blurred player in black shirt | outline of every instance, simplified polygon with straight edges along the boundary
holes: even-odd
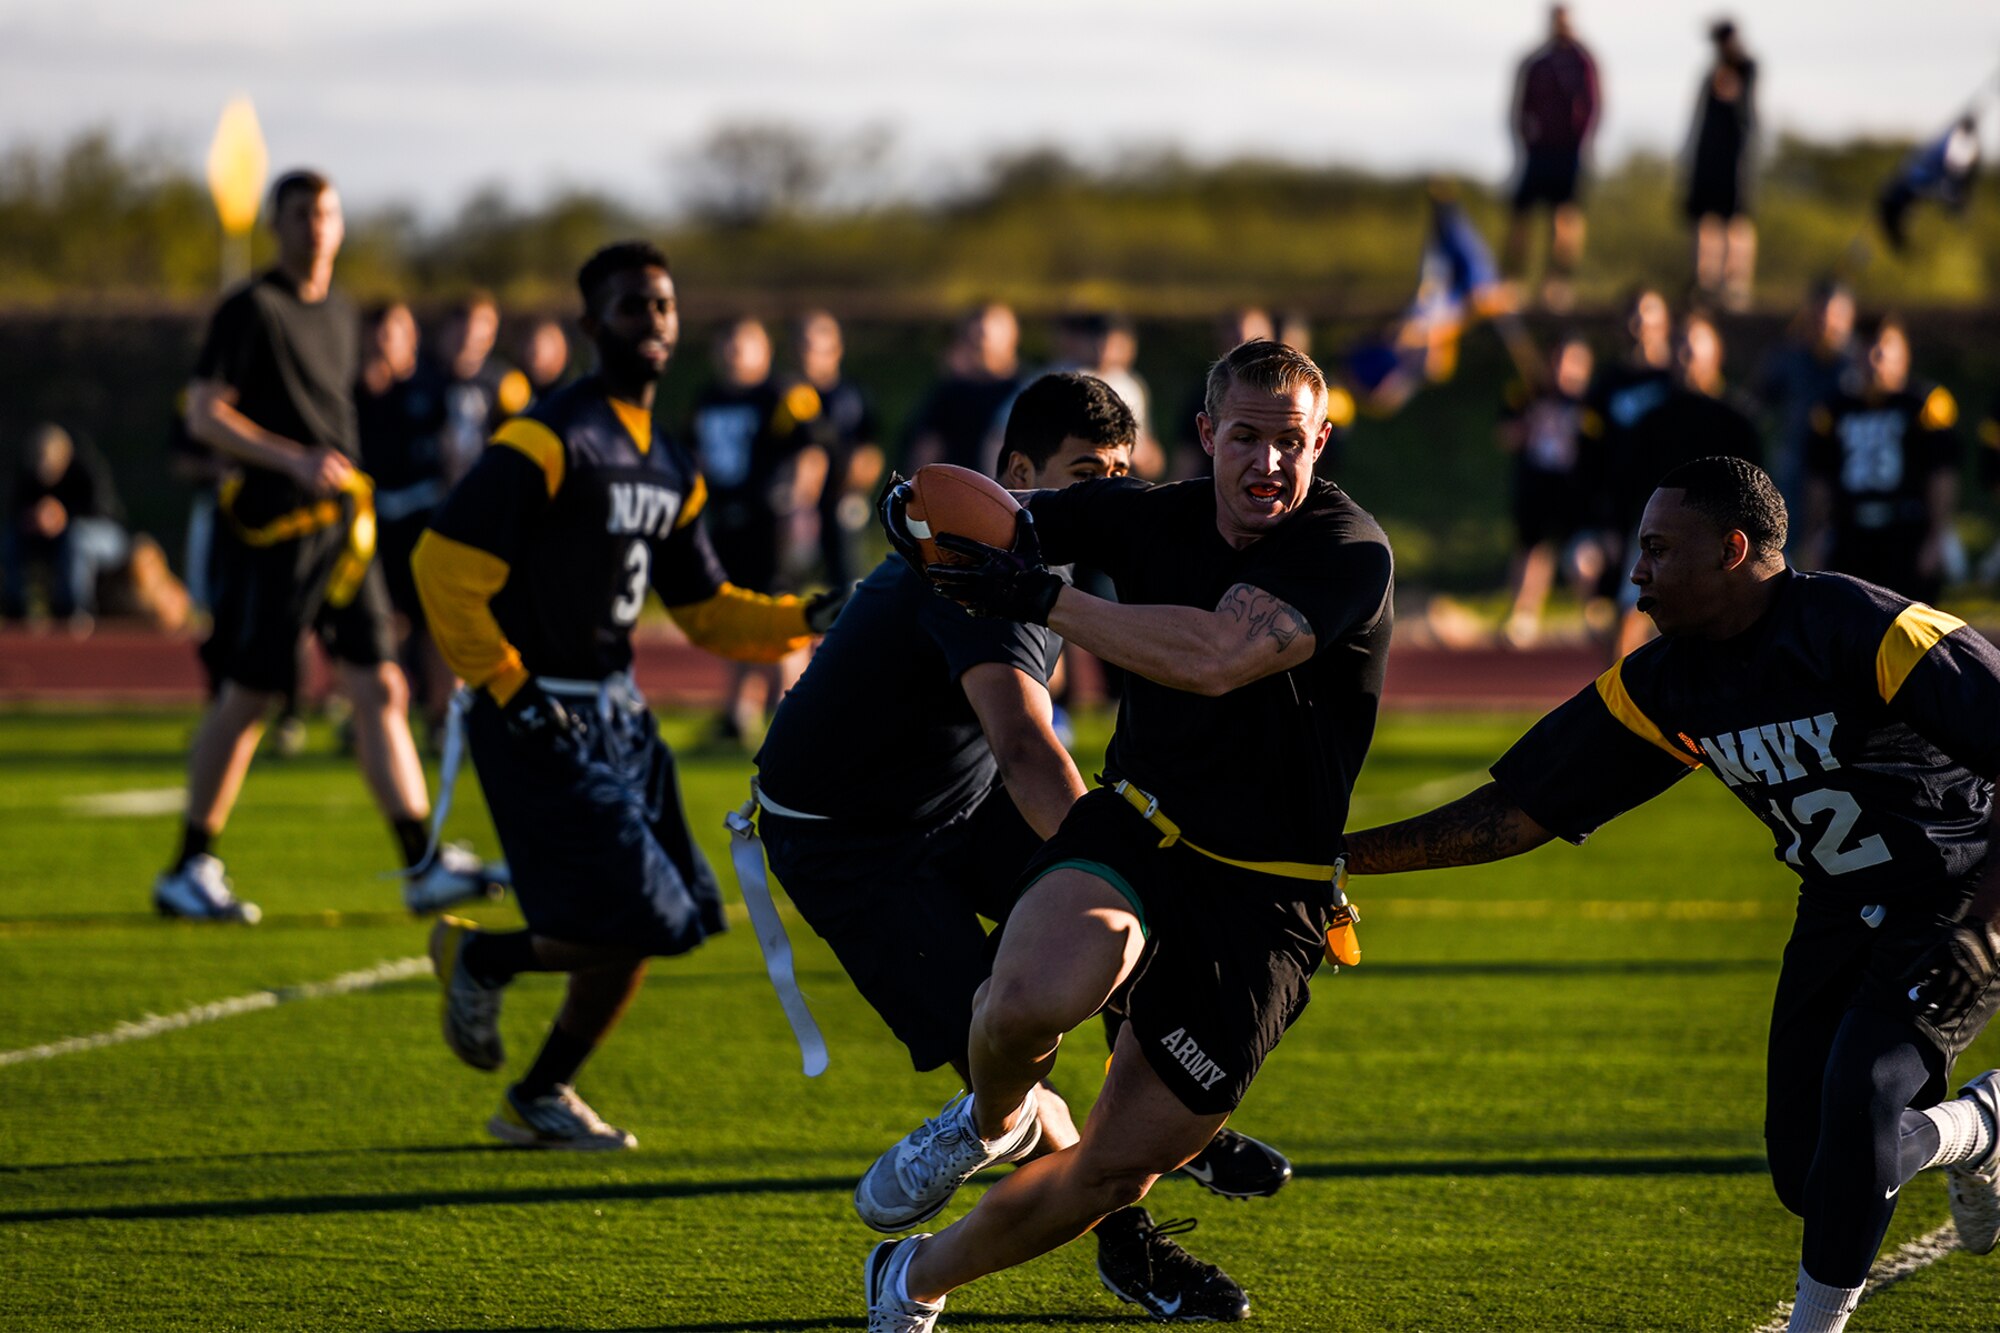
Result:
[[[526,408],[533,392],[529,379],[493,355],[499,328],[498,305],[489,293],[477,290],[459,299],[447,312],[433,347],[421,358],[411,394],[432,421],[436,473],[446,486],[456,482],[477,459],[489,435],[501,422]]]
[[[1601,447],[1585,431],[1592,410],[1586,400],[1594,364],[1588,341],[1574,333],[1557,344],[1549,383],[1533,386],[1518,377],[1505,387],[1498,435],[1502,447],[1514,458],[1511,495],[1516,541],[1511,580],[1511,608],[1503,633],[1517,647],[1531,646],[1538,636],[1542,609],[1559,566],[1570,575],[1580,603],[1588,603],[1602,574],[1603,551],[1593,524],[1593,494],[1601,467]]]
[[[1391,553],[1378,525],[1347,495],[1312,472],[1327,439],[1325,378],[1308,358],[1272,342],[1241,346],[1212,370],[1203,445],[1216,454],[1216,478],[1157,487],[1113,478],[1032,495],[1010,551],[945,539],[970,565],[929,567],[927,577],[980,615],[1044,625],[1130,672],[1100,790],[1083,795],[1025,871],[987,984],[977,1000],[970,1044],[972,1095],[878,1158],[858,1188],[880,1207],[901,1196],[914,1213],[988,1164],[1022,1159],[1037,1145],[1036,1092],[1063,1039],[1124,986],[1126,1015],[1105,1085],[1076,1145],[1028,1163],[991,1187],[969,1214],[937,1236],[885,1242],[870,1256],[866,1285],[876,1326],[925,1333],[951,1289],[1058,1248],[1145,1193],[1208,1144],[1309,997],[1308,986],[1336,920],[1335,869],[1351,787],[1372,736],[1390,629]],[[1068,586],[1042,562],[1091,561],[1113,575],[1120,602],[1097,599]],[[900,549],[915,551],[891,509],[889,528]]]
[[[542,398],[562,384],[569,370],[570,354],[568,339],[561,321],[548,315],[530,319],[522,331],[518,347],[519,366],[529,389],[529,405]]]
[[[637,993],[649,957],[684,953],[725,926],[717,882],[685,826],[674,761],[630,675],[633,629],[650,588],[693,641],[728,656],[766,660],[800,648],[838,612],[837,599],[770,598],[732,585],[716,558],[704,525],[705,486],[689,452],[653,430],[653,395],[679,336],[676,294],[664,254],[644,242],[624,242],[593,255],[577,278],[600,367],[501,427],[420,542],[413,567],[441,651],[476,694],[465,718],[472,756],[515,881],[527,929],[494,934],[448,917],[432,932],[431,953],[444,993],[446,1041],[462,1061],[488,1071],[505,1063],[497,1017],[503,988],[520,972],[568,973],[567,997],[535,1062],[506,1092],[488,1131],[514,1145],[586,1151],[629,1149],[635,1137],[603,1122],[572,1088],[576,1074]]]
[[[1814,409],[1837,393],[1859,361],[1854,335],[1855,305],[1852,292],[1841,282],[1826,280],[1817,283],[1780,345],[1770,351],[1749,387],[1765,414],[1772,446],[1767,456],[1768,470],[1792,514],[1805,514],[1805,464]]]
[[[448,847],[426,862],[428,793],[407,720],[408,686],[395,662],[387,591],[374,552],[373,488],[361,470],[353,391],[358,368],[358,320],[330,283],[344,228],[338,195],[324,176],[292,171],[273,186],[270,212],[279,250],[277,265],[225,299],[211,321],[188,393],[187,424],[193,437],[240,467],[220,488],[212,632],[200,652],[217,690],[195,734],[189,759],[187,813],[179,856],[154,885],[154,903],[162,913],[195,919],[255,921],[258,909],[234,898],[220,862],[210,851],[240,791],[268,712],[296,684],[298,639],[311,628],[334,661],[340,687],[352,703],[356,752],[365,778],[409,865],[427,867],[404,883],[405,905],[422,912],[483,892],[496,878],[466,850]]]
[[[786,392],[799,414],[802,439],[824,457],[824,475],[818,498],[818,543],[827,581],[836,587],[848,585],[857,575],[858,544],[873,515],[869,501],[880,479],[884,461],[878,441],[879,425],[872,403],[858,384],[843,375],[844,340],[839,322],[826,310],[813,310],[799,319],[793,336],[799,371]],[[812,395],[789,396],[800,385],[810,388]]]
[[[1954,431],[1959,409],[1949,390],[1911,377],[1908,337],[1900,320],[1890,316],[1880,322],[1868,350],[1866,368],[1813,410],[1807,459],[1808,517],[1804,563],[1841,571],[1919,600],[1935,601],[1942,588],[1963,457]]]
[[[744,316],[726,327],[715,345],[715,377],[699,392],[691,413],[691,442],[709,494],[709,526],[717,555],[734,584],[766,595],[795,586],[801,563],[800,520],[813,517],[826,477],[826,454],[812,444],[800,424],[820,410],[816,390],[802,383],[783,388],[772,376],[772,349],[762,322]],[[721,738],[739,741],[754,734],[764,715],[803,670],[803,658],[788,658],[772,672],[736,663],[719,727]],[[762,695],[752,689],[753,680],[762,684]]]
[[[979,306],[960,321],[945,355],[945,373],[921,402],[909,425],[905,464],[912,470],[930,462],[944,462],[991,474],[997,461],[1004,410],[1022,385],[1018,361],[1018,323],[1011,308],[998,303]]]
[[[1992,779],[2000,772],[2000,653],[1960,620],[1846,576],[1794,574],[1784,564],[1786,513],[1769,477],[1739,458],[1700,458],[1667,475],[1646,510],[1636,582],[1662,634],[1541,721],[1491,768],[1494,782],[1440,810],[1348,838],[1348,867],[1357,875],[1475,864],[1523,853],[1558,837],[1574,842],[1705,766],[1772,832],[1775,856],[1800,876],[1799,912],[1780,975],[1771,1027],[1765,1139],[1778,1197],[1805,1222],[1794,1333],[1837,1333],[1855,1305],[1902,1188],[1920,1169],[1945,1165],[1962,1246],[1985,1254],[2000,1234],[1999,1073],[1978,1077],[1956,1101],[1944,1102],[1953,1061],[1999,1008],[2000,896]]]

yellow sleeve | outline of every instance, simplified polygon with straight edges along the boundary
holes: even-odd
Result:
[[[705,600],[668,608],[669,614],[694,644],[725,657],[749,662],[773,662],[809,644],[811,636],[805,622],[803,600],[790,596],[771,597],[724,582],[713,596]]]
[[[454,673],[471,685],[484,688],[503,706],[529,677],[516,648],[508,642],[488,604],[509,579],[509,565],[495,555],[428,530],[421,537],[410,559],[414,580],[439,652]]]

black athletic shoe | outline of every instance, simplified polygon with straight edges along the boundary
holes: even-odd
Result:
[[[1109,1216],[1096,1228],[1099,1242],[1097,1268],[1102,1284],[1121,1300],[1141,1306],[1157,1320],[1180,1322],[1236,1322],[1247,1318],[1251,1308],[1245,1291],[1217,1267],[1194,1258],[1170,1237],[1191,1232],[1197,1224],[1194,1218],[1155,1224],[1145,1208],[1131,1208]]]
[[[1239,1199],[1273,1196],[1292,1176],[1292,1165],[1286,1157],[1265,1143],[1225,1127],[1218,1132],[1203,1151],[1181,1168],[1181,1172],[1212,1192],[1227,1198]]]

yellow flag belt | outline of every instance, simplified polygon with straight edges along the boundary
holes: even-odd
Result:
[[[326,597],[327,604],[341,608],[352,602],[374,556],[376,543],[376,520],[371,479],[357,470],[349,473],[338,493],[286,512],[255,528],[242,523],[234,514],[234,502],[243,485],[240,477],[227,478],[219,490],[218,503],[238,538],[253,547],[267,547],[299,538],[346,521],[349,536],[329,579]]]

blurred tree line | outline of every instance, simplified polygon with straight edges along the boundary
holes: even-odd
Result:
[[[1089,301],[1144,315],[1193,315],[1247,300],[1330,314],[1392,310],[1409,297],[1423,223],[1423,179],[1267,160],[1197,163],[1168,150],[1129,152],[1114,162],[1087,164],[1050,147],[999,155],[963,183],[923,199],[888,185],[889,138],[878,131],[832,140],[781,124],[726,125],[667,164],[681,208],[654,216],[605,195],[575,191],[526,205],[495,186],[475,192],[451,216],[429,221],[399,207],[352,215],[341,280],[355,296],[436,299],[479,285],[517,307],[566,305],[575,263],[597,244],[638,231],[666,243],[694,308],[791,308],[813,300],[880,315],[931,314],[988,296],[1043,310]],[[0,154],[0,305],[30,309],[78,299],[183,305],[209,300],[218,285],[220,234],[204,185],[167,151],[92,132],[56,148],[22,143]],[[2000,180],[1985,178],[1966,221],[1920,209],[1908,258],[1888,254],[1872,233],[1872,199],[1910,146],[1886,141],[1824,145],[1786,136],[1768,153],[1757,210],[1761,235],[1760,298],[1787,305],[1817,276],[1838,266],[1852,276],[1865,302],[1906,306],[1973,305],[1991,299],[2000,269]],[[1598,175],[1588,197],[1592,231],[1580,288],[1586,301],[1603,302],[1641,278],[1675,289],[1686,279],[1687,249],[1673,161],[1638,155]],[[1500,231],[1502,205],[1494,183],[1460,182],[1465,203],[1492,238]]]

